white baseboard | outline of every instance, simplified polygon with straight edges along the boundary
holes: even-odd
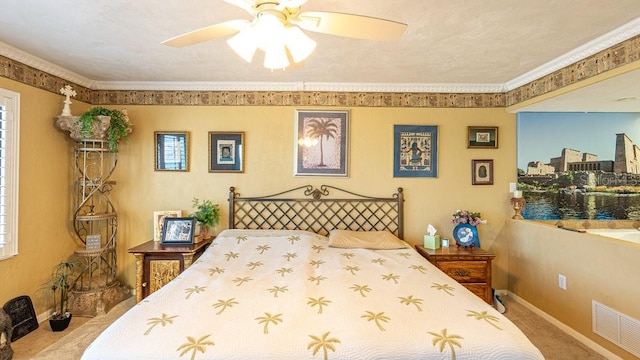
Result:
[[[53,312],[53,309],[48,309],[47,311],[38,315],[37,316],[37,320],[39,324],[42,323],[50,318]]]
[[[496,293],[500,295],[506,295],[513,299],[520,304],[524,306],[563,331],[594,351],[607,358],[608,359],[617,360],[621,360],[623,359],[605,348],[568,326],[521,298],[515,294],[507,290],[496,290]]]

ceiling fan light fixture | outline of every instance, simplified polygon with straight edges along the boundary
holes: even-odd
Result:
[[[234,35],[226,41],[234,51],[247,62],[252,62],[257,48],[265,52],[264,66],[270,69],[284,69],[292,63],[301,63],[315,50],[316,44],[304,31],[369,40],[395,40],[405,32],[408,24],[361,15],[333,12],[313,11],[301,12],[301,7],[308,0],[223,0],[228,3],[240,7],[253,16],[252,20],[239,19],[226,21],[201,28],[167,40],[161,43],[169,46],[178,47],[190,46],[214,39]]]
[[[307,36],[301,29],[296,26],[291,26],[286,28],[284,35],[284,39],[285,45],[289,51],[294,62],[298,63],[306,59],[314,50],[316,46],[316,42]]]
[[[281,19],[269,13],[261,13],[259,17],[255,21],[253,28],[255,36],[257,40],[258,46],[261,50],[265,51],[270,48],[282,44],[283,40],[282,39],[284,35],[284,25]]]
[[[246,61],[250,63],[258,47],[258,44],[254,32],[253,28],[247,27],[232,37],[227,40],[227,44],[242,58]]]
[[[285,48],[282,44],[281,46],[273,46],[265,50],[264,67],[272,70],[277,69],[285,69],[290,65]]]

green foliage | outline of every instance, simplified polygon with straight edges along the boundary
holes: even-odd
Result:
[[[79,117],[79,121],[81,125],[81,135],[86,138],[90,138],[92,134],[94,125],[97,119],[96,116],[107,116],[111,117],[110,125],[107,131],[107,142],[110,150],[117,151],[117,147],[120,140],[127,137],[130,131],[132,125],[129,122],[125,112],[121,110],[112,110],[101,107],[93,107]]]
[[[566,177],[571,184],[574,184],[575,176],[574,172],[572,171],[568,171],[566,175]]]
[[[212,227],[216,226],[219,222],[220,213],[219,212],[219,208],[217,204],[213,204],[210,200],[205,200],[200,202],[198,198],[193,198],[193,207],[198,210],[190,215],[196,219],[201,225]]]
[[[54,318],[62,318],[68,310],[68,303],[69,291],[74,285],[77,278],[76,269],[76,263],[67,261],[61,261],[52,271],[51,279],[44,285],[53,292],[53,296]],[[59,301],[59,308],[58,305],[58,299]]]

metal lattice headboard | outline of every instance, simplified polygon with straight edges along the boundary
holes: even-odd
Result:
[[[384,198],[365,196],[331,186],[323,185],[318,189],[307,185],[271,195],[258,197],[242,197],[231,186],[229,196],[229,229],[270,229],[307,230],[326,236],[332,229],[339,229],[361,231],[386,230],[403,239],[403,189],[399,187],[392,197]],[[352,196],[347,198],[328,198],[330,190],[335,190]],[[307,198],[295,198],[295,192],[303,193]]]

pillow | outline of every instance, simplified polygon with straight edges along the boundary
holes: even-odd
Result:
[[[329,232],[329,246],[340,248],[353,248],[376,249],[393,249],[408,248],[409,245],[388,231],[361,231],[339,230],[335,229]]]

